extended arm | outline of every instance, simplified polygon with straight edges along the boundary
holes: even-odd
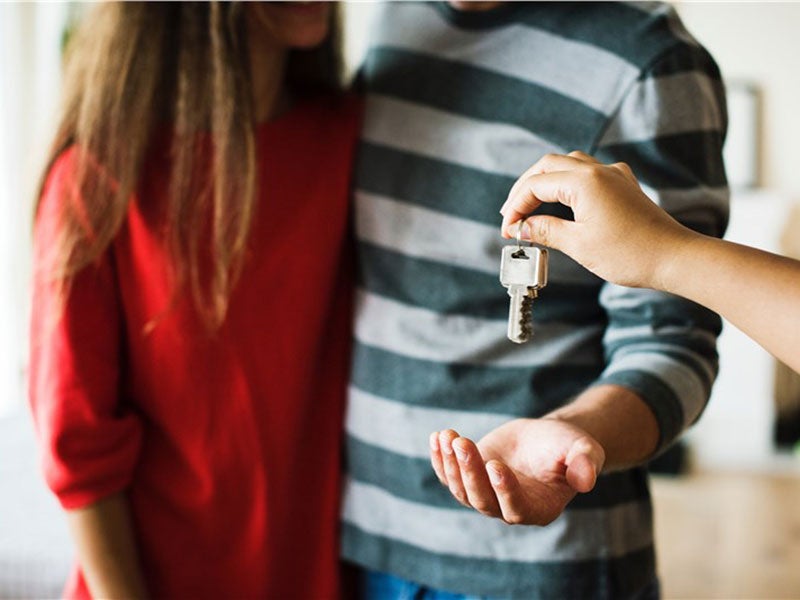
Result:
[[[690,242],[674,250],[675,257],[665,259],[662,264],[659,288],[686,297],[719,313],[779,359],[800,373],[800,261],[722,240],[695,235]]]
[[[126,498],[123,494],[118,494],[85,507],[67,512],[70,528],[75,541],[80,565],[91,594],[93,598],[147,598],[145,585],[137,555],[133,528]]]

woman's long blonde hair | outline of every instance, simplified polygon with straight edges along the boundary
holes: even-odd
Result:
[[[124,221],[157,126],[165,123],[172,131],[170,195],[165,211],[165,232],[172,257],[176,291],[187,286],[203,319],[213,327],[222,323],[230,295],[241,269],[256,202],[254,111],[250,80],[245,6],[238,2],[185,3],[111,2],[93,8],[68,43],[62,112],[42,184],[55,160],[68,146],[76,147],[76,197],[63,202],[51,274],[64,298],[74,275],[100,258],[116,235]],[[340,25],[336,10],[328,40],[315,50],[290,51],[285,79],[293,94],[310,94],[341,89]],[[208,131],[213,151],[202,165],[197,150],[197,133]],[[201,273],[200,259],[211,255],[212,273]],[[199,246],[210,236],[211,249]]]

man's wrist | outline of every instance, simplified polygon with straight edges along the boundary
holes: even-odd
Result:
[[[603,448],[606,458],[606,470],[616,470],[644,463],[657,449],[660,432],[658,424],[652,411],[637,393],[625,387],[612,384],[600,384],[587,389],[572,402],[547,414],[544,418],[561,420],[583,431],[595,440]]]

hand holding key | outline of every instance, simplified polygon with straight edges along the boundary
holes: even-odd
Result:
[[[605,166],[583,152],[573,152],[568,155],[546,155],[517,180],[500,212],[503,216],[502,234],[511,238],[523,218],[527,224],[528,238],[534,242],[560,250],[600,277],[620,285],[652,288],[684,297],[717,312],[794,369],[800,371],[797,330],[800,325],[800,291],[797,261],[744,246],[702,235],[679,224],[644,194],[630,168],[624,162]],[[560,203],[573,208],[574,222],[546,215],[529,216],[544,202]],[[758,282],[742,288],[741,281]]]
[[[604,165],[585,153],[573,152],[568,155],[546,155],[516,181],[501,211],[503,217],[502,234],[511,238],[523,218],[527,224],[523,237],[563,252],[600,277],[622,285],[663,289],[663,282],[675,252],[685,247],[697,234],[681,226],[644,194],[629,167],[623,163]],[[528,216],[544,202],[563,204],[572,208],[575,218],[574,222],[547,215]]]

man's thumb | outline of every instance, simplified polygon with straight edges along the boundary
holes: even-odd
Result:
[[[605,453],[600,444],[590,437],[582,437],[574,442],[565,461],[567,466],[566,477],[568,483],[576,492],[585,493],[594,489],[597,478],[602,470],[605,460]]]

